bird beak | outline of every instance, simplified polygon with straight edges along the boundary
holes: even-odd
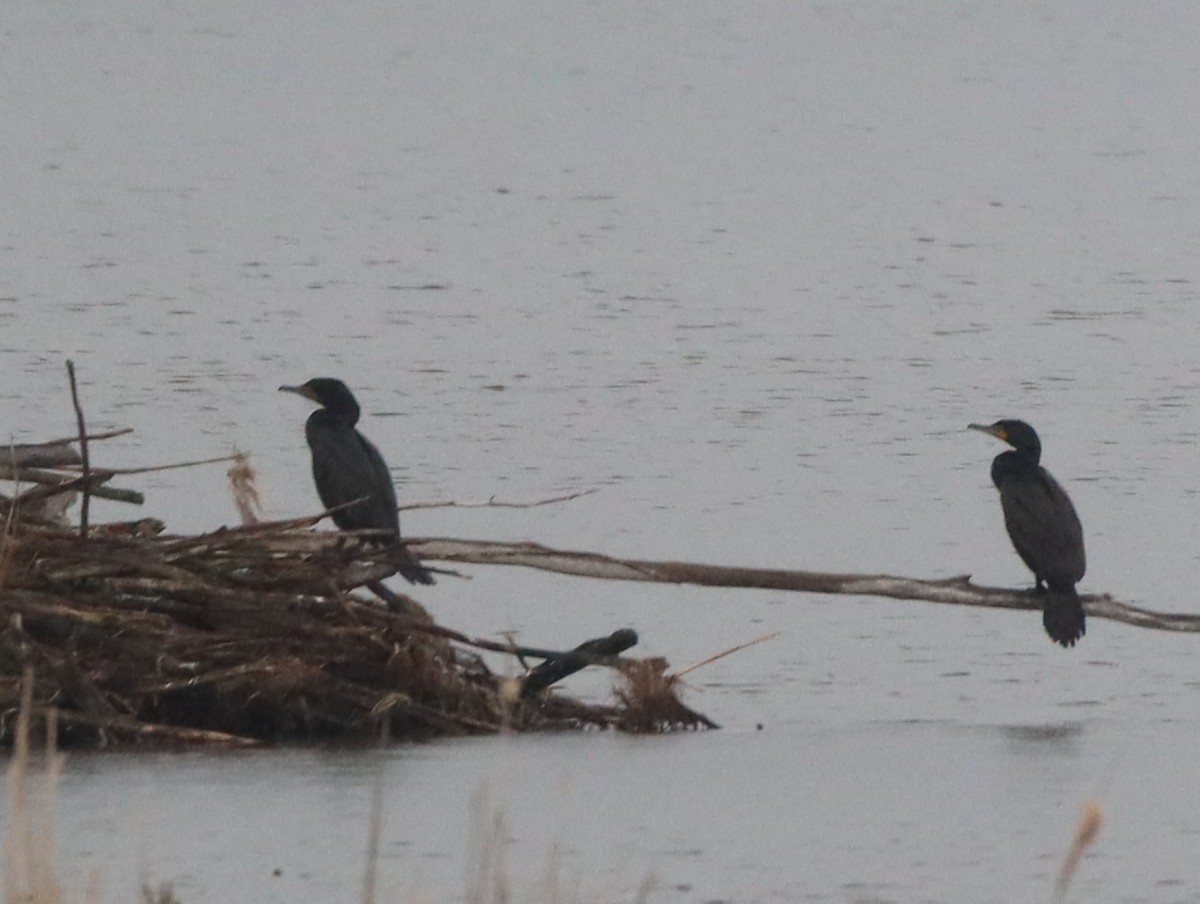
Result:
[[[318,401],[315,395],[307,385],[292,386],[284,385],[279,387],[279,391],[288,392],[300,395],[313,401]]]
[[[996,425],[985,425],[974,423],[968,425],[968,429],[977,430],[991,435],[1003,441],[1007,441],[1007,434],[1004,429]]]

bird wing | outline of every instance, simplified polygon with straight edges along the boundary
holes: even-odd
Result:
[[[378,518],[378,526],[390,528],[398,538],[400,533],[398,509],[394,485],[389,468],[376,447],[361,434],[356,431],[356,435],[362,445],[363,452],[374,474],[374,481],[379,491],[369,502],[373,511],[373,518]]]
[[[374,529],[393,530],[398,536],[399,524],[395,494],[390,474],[378,450],[356,430],[335,433],[323,430],[312,430],[308,437],[312,453],[313,475],[322,503],[329,509],[359,499],[363,501],[333,513],[335,524],[344,529]]]
[[[1034,479],[1001,489],[1001,499],[1007,528],[1017,551],[1028,567],[1041,579],[1052,585],[1073,585],[1082,578],[1086,567],[1082,530],[1077,514],[1067,494],[1045,469],[1039,468]]]

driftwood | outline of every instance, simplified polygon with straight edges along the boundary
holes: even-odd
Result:
[[[86,487],[86,495],[137,505],[144,504],[144,495],[138,491],[108,486],[108,481],[117,476],[133,475],[226,462],[238,462],[245,459],[239,453],[171,464],[148,467],[113,469],[88,466],[86,473],[77,473],[83,470],[82,456],[70,445],[79,439],[71,438],[35,444],[0,446],[0,479],[34,485],[14,498],[0,493],[0,513],[15,506],[32,519],[57,520],[65,504],[55,509],[53,517],[46,518],[45,502],[58,496],[66,503]],[[86,436],[90,442],[128,434],[128,429]]]
[[[0,449],[0,467],[14,467],[50,468],[68,465],[78,465],[81,461],[81,456],[70,444],[74,440],[63,440],[34,444],[14,444]]]
[[[636,633],[629,629],[621,629],[606,637],[591,639],[580,644],[565,654],[557,654],[544,657],[545,661],[530,671],[522,683],[521,693],[523,697],[539,693],[552,685],[590,665],[599,664],[614,660],[618,655],[636,644],[638,640]]]
[[[57,439],[37,444],[15,444],[0,448],[0,479],[36,485],[15,498],[3,497],[5,510],[13,505],[26,507],[26,514],[41,518],[45,512],[44,504],[49,497],[62,496],[64,502],[86,485],[89,495],[139,505],[145,501],[143,495],[135,491],[104,486],[117,472],[90,468],[82,475],[75,473],[83,464],[83,456],[71,446],[82,438],[85,442],[106,439],[127,434],[127,429],[98,434],[81,433],[78,437]]]
[[[462,563],[521,566],[589,578],[776,590],[809,593],[872,596],[966,606],[1040,611],[1043,605],[1037,591],[981,586],[972,583],[969,575],[940,579],[922,579],[876,574],[845,574],[795,570],[739,568],[695,563],[618,558],[590,552],[561,550],[529,542],[507,543],[440,538],[415,538],[407,541],[411,550],[423,558]],[[1200,631],[1200,615],[1157,612],[1117,601],[1107,594],[1080,594],[1088,615],[1145,628],[1186,632]]]

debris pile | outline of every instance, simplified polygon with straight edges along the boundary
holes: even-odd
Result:
[[[612,704],[592,705],[553,691],[524,692],[521,680],[495,675],[473,647],[549,660],[563,657],[562,675],[595,662],[615,667],[620,675],[645,673],[642,664],[584,646],[562,654],[476,640],[437,625],[414,600],[392,595],[387,606],[364,590],[393,573],[386,552],[351,534],[312,530],[321,516],[284,522],[253,523],[194,536],[169,536],[155,519],[91,526],[87,533],[62,524],[60,511],[31,503],[55,497],[45,486],[91,491],[113,473],[65,471],[40,474],[38,488],[16,497],[0,496],[0,743],[12,744],[22,673],[32,668],[34,710],[57,710],[60,744],[85,747],[136,743],[243,746],[269,743],[425,738],[456,734],[611,727],[638,732],[714,726],[671,695],[661,718],[645,711],[648,701],[635,690],[646,681],[624,681]],[[9,455],[9,479],[49,461],[27,454],[21,464]],[[60,452],[55,468],[71,468],[70,456]]]

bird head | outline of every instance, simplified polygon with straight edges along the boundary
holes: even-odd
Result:
[[[298,386],[280,386],[279,390],[301,395],[317,403],[334,414],[347,419],[351,423],[357,422],[359,414],[359,406],[350,390],[343,382],[337,379],[321,377],[311,379]]]
[[[987,433],[1009,444],[1019,451],[1025,452],[1038,457],[1041,449],[1040,440],[1036,432],[1030,425],[1023,421],[1014,419],[1003,419],[989,425],[971,423],[968,428]]]

